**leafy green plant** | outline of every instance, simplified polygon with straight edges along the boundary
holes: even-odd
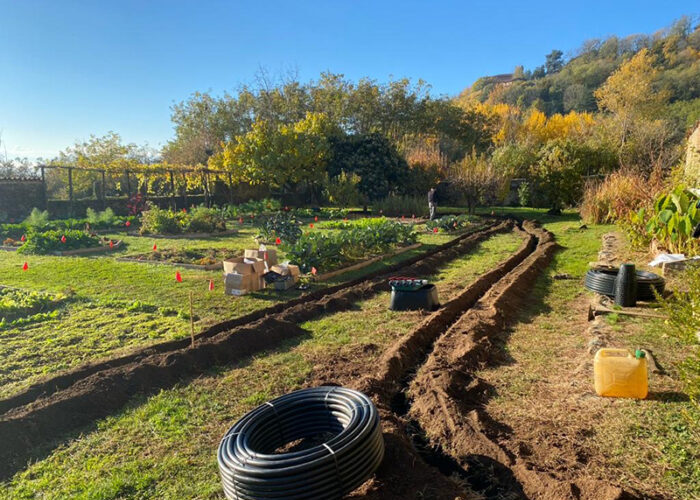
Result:
[[[104,211],[98,212],[91,208],[87,208],[86,215],[86,220],[93,229],[98,229],[114,227],[117,223],[119,219],[114,213],[112,209],[108,207]]]
[[[692,254],[697,252],[700,247],[697,240],[692,237],[694,228],[700,221],[700,211],[697,207],[698,197],[682,186],[678,186],[671,192],[660,195],[654,203],[653,212],[646,227],[647,233],[672,253],[683,253]],[[638,213],[641,218],[644,213]]]
[[[77,230],[67,230],[65,231],[53,230],[42,232],[32,232],[28,233],[26,242],[16,251],[21,254],[35,254],[44,255],[54,252],[86,248],[99,247],[101,243],[99,239],[83,231]],[[65,235],[65,243],[61,240]]]
[[[181,212],[175,212],[171,210],[162,209],[154,205],[150,205],[148,209],[142,212],[141,217],[141,223],[140,234],[178,234],[182,232],[188,214]]]
[[[343,170],[337,177],[330,179],[327,185],[328,199],[332,204],[344,207],[351,207],[358,206],[362,203],[363,197],[358,188],[361,179],[357,174],[353,173],[348,174]]]
[[[285,212],[279,212],[273,215],[265,217],[260,217],[255,220],[255,225],[259,230],[258,238],[266,242],[270,243],[274,242],[279,237],[283,242],[294,243],[298,240],[302,233],[299,223],[292,215]]]
[[[208,233],[226,231],[225,213],[223,211],[213,208],[209,208],[202,206],[193,208],[185,219],[187,220],[187,228],[189,232],[198,233],[196,232]]]
[[[49,222],[49,216],[48,211],[41,211],[36,207],[32,209],[30,214],[25,221],[26,226],[34,230],[38,231],[42,230],[48,226]]]
[[[275,212],[281,210],[281,205],[280,201],[272,198],[266,198],[259,200],[252,200],[236,205],[230,204],[224,209],[227,216],[232,218],[247,215],[259,215],[259,214]]]
[[[470,226],[473,222],[473,218],[468,215],[462,215],[458,216],[444,216],[440,218],[426,222],[426,229],[431,230],[438,228],[444,231],[455,231],[463,229]]]
[[[299,265],[302,271],[307,272],[313,267],[322,270],[329,270],[348,262],[385,252],[396,246],[415,243],[417,236],[412,226],[391,221],[384,218],[378,218],[348,223],[346,230],[333,233],[315,231],[304,233],[294,244],[285,244],[283,248],[292,263]]]

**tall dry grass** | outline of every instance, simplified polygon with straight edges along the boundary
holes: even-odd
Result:
[[[602,181],[590,181],[586,186],[581,206],[581,216],[587,223],[610,223],[627,221],[631,212],[636,212],[641,208],[647,208],[651,207],[655,199],[666,187],[662,175],[653,173],[649,178],[630,170],[620,170],[610,174]]]

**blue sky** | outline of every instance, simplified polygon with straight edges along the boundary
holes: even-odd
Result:
[[[698,15],[698,1],[602,1],[568,2],[546,1],[382,1],[378,0],[274,1],[198,1],[0,0],[0,130],[8,156],[50,157],[78,139],[115,130],[127,141],[159,147],[173,135],[169,107],[196,91],[223,92],[250,81],[261,66],[273,73],[294,68],[303,82],[328,69],[354,79],[366,76],[382,81],[391,76],[421,78],[433,85],[434,93],[454,95],[480,76],[508,72],[519,63],[530,69],[543,63],[545,54],[555,48],[569,52],[589,38],[654,32],[685,14]]]

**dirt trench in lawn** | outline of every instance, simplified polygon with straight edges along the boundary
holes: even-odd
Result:
[[[508,423],[495,421],[484,408],[492,392],[487,382],[473,375],[481,367],[500,364],[500,351],[493,346],[503,340],[505,329],[512,321],[514,309],[528,300],[535,280],[547,267],[557,247],[551,233],[526,222],[525,229],[530,236],[518,253],[482,276],[449,304],[460,305],[450,312],[440,311],[432,315],[388,349],[375,365],[379,367],[374,374],[368,376],[360,352],[357,359],[346,358],[318,364],[307,385],[334,384],[354,387],[370,395],[378,406],[382,418],[387,456],[373,479],[351,494],[352,498],[379,499],[432,498],[449,500],[475,498],[514,499],[598,499],[605,500],[638,498],[642,496],[575,470],[551,472],[531,458],[533,454],[524,444],[514,447]],[[579,459],[572,451],[571,463]]]

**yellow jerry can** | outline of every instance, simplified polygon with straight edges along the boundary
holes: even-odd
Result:
[[[645,399],[648,393],[647,362],[644,351],[638,349],[634,356],[626,349],[602,348],[597,351],[594,360],[594,380],[596,393],[600,396]]]

